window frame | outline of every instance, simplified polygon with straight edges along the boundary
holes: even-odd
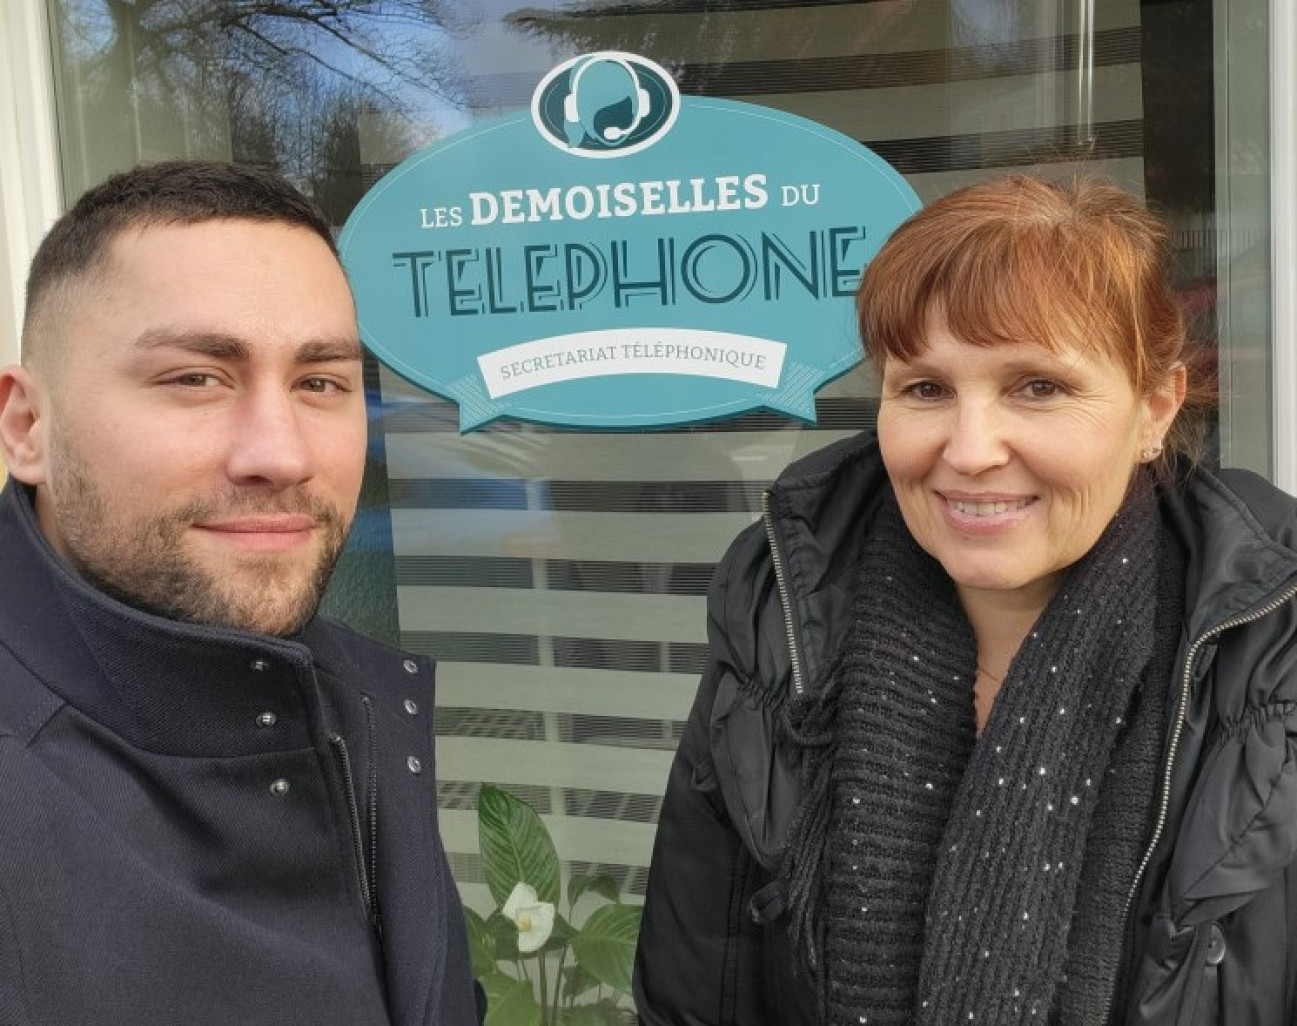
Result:
[[[1297,104],[1297,71],[1291,64],[1297,53],[1297,12],[1288,0],[1270,0],[1270,98],[1271,295],[1272,327],[1271,352],[1274,421],[1272,425],[1274,462],[1270,476],[1275,484],[1291,494],[1297,492],[1297,338],[1294,333],[1297,328],[1297,131],[1290,114]]]

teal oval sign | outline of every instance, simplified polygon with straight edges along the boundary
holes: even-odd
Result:
[[[861,360],[852,300],[861,270],[890,233],[921,204],[902,177],[863,145],[812,121],[748,103],[680,96],[666,70],[635,54],[602,51],[565,62],[537,85],[531,111],[480,124],[414,154],[376,184],[351,215],[338,242],[356,297],[362,337],[380,359],[416,384],[459,403],[463,431],[505,416],[545,423],[605,429],[685,424],[766,408],[814,421],[814,391]]]

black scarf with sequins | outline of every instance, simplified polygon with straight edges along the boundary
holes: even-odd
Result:
[[[948,576],[911,538],[893,502],[879,513],[862,563],[854,629],[819,708],[827,741],[803,763],[807,801],[790,836],[785,877],[794,929],[822,986],[824,1019],[831,1026],[874,1024],[1030,1023],[1099,1024],[1107,1022],[1123,949],[1126,902],[1149,831],[1166,713],[1166,694],[1179,635],[1183,566],[1176,543],[1160,527],[1153,490],[1143,476],[1096,545],[1068,574],[1014,659],[980,738],[976,737],[972,693],[977,646]],[[788,713],[793,736],[817,715],[793,708]]]

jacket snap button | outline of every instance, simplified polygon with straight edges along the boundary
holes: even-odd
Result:
[[[414,756],[409,756],[407,759],[407,767],[411,773],[417,775],[422,772],[422,765],[420,760]]]
[[[270,727],[275,725],[277,721],[277,717],[275,713],[267,711],[259,714],[256,718],[257,725],[264,727]]]
[[[271,794],[277,797],[284,797],[288,792],[290,788],[290,784],[288,780],[281,778],[272,782],[269,788]]]
[[[414,700],[407,698],[403,703],[405,711],[410,715],[416,715],[418,712],[418,705]]]
[[[410,674],[416,674],[418,671],[418,665],[413,659],[406,659],[403,664],[405,671]]]
[[[268,671],[270,668],[270,662],[264,659],[257,658],[251,661],[250,664],[250,669],[255,672],[259,673]]]
[[[1223,932],[1218,924],[1213,923],[1210,932],[1210,938],[1206,956],[1206,960],[1209,965],[1216,966],[1221,964],[1225,957],[1227,947]]]

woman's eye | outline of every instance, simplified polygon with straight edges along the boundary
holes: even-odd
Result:
[[[929,381],[921,381],[910,386],[907,390],[915,398],[926,401],[939,400],[945,396],[945,388],[937,382]]]

